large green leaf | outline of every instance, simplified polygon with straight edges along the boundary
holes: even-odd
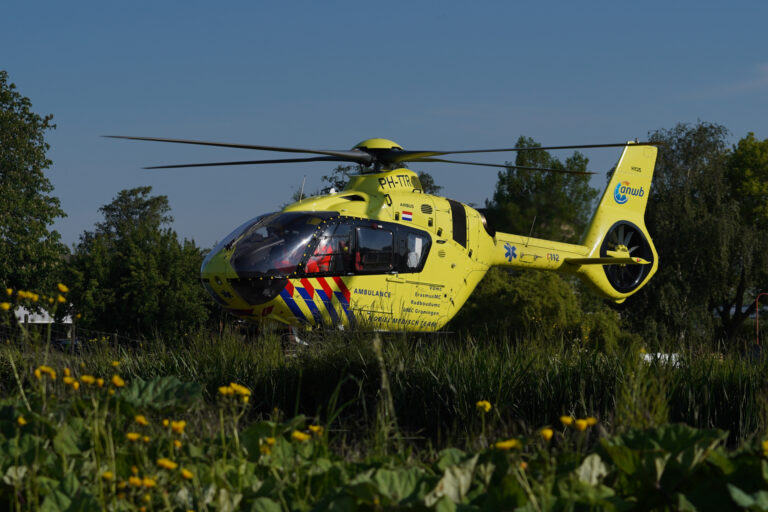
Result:
[[[759,491],[752,494],[748,494],[732,484],[728,484],[728,490],[734,502],[739,506],[745,509],[760,511],[768,511],[768,491]]]
[[[250,508],[251,512],[281,512],[281,508],[279,504],[271,499],[266,497],[260,497],[254,500]]]
[[[423,470],[419,468],[410,468],[406,469],[395,469],[397,470],[381,469],[377,470],[373,477],[373,481],[377,486],[381,494],[385,496],[392,502],[397,503],[406,498],[416,491],[418,483],[424,474]]]
[[[85,442],[84,437],[84,431],[82,419],[78,418],[74,418],[68,423],[64,423],[60,425],[53,439],[53,446],[57,453],[63,456],[71,456],[80,454],[83,446]]]
[[[442,497],[446,497],[455,503],[461,503],[469,490],[473,479],[475,467],[478,461],[479,455],[475,455],[463,463],[446,468],[442,477],[435,488],[425,497],[425,505],[432,506],[438,503]]]
[[[150,408],[166,413],[170,410],[187,408],[198,402],[202,396],[202,386],[195,382],[183,382],[173,375],[163,377],[156,377],[148,381],[138,378],[133,378],[121,394],[122,399],[137,408]]]

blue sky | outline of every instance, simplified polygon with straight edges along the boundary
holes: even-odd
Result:
[[[16,2],[5,2],[0,27],[0,64],[39,114],[53,113],[57,129],[48,135],[54,166],[48,171],[67,216],[54,224],[69,245],[100,218],[97,210],[125,188],[151,184],[155,193],[169,196],[177,232],[207,248],[249,217],[279,208],[307,176],[307,188],[314,191],[331,165],[317,164],[157,171],[141,171],[142,166],[270,157],[258,152],[100,139],[103,134],[140,135],[317,148],[345,149],[368,137],[389,137],[408,149],[468,149],[512,146],[521,133],[549,145],[617,142],[646,136],[649,131],[699,120],[721,123],[731,130],[733,143],[751,130],[761,139],[768,137],[768,3],[764,2],[543,2],[218,2]],[[497,172],[485,168],[422,164],[452,198],[480,205],[493,193]],[[618,150],[588,151],[592,170],[605,173],[618,158]],[[503,163],[504,155],[488,155],[486,161]]]

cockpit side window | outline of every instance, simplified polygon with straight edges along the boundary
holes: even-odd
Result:
[[[352,272],[352,247],[351,243],[352,225],[341,223],[327,227],[322,234],[318,236],[318,240],[312,253],[305,264],[305,272],[309,274],[322,273],[347,274]]]
[[[386,273],[394,270],[394,236],[391,230],[375,227],[356,227],[356,245],[354,267],[355,273]]]

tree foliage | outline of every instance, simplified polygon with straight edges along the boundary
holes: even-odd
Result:
[[[42,290],[51,289],[55,284],[59,267],[67,248],[59,241],[60,235],[50,228],[55,218],[64,216],[58,199],[50,195],[53,187],[44,172],[52,163],[45,155],[49,147],[44,137],[46,131],[54,128],[51,115],[41,116],[31,111],[31,101],[19,93],[14,84],[8,82],[8,73],[0,70],[0,286],[16,289]]]
[[[646,221],[660,257],[659,271],[649,285],[627,301],[635,326],[656,337],[684,339],[695,335],[710,338],[714,334],[733,341],[750,312],[750,306],[756,290],[768,287],[768,224],[759,220],[765,204],[755,177],[768,175],[764,154],[766,143],[758,143],[751,134],[741,141],[732,152],[726,144],[727,130],[722,125],[700,122],[694,125],[682,124],[650,134],[651,139],[664,143],[660,148],[646,216]]]
[[[498,173],[498,179],[492,200],[486,202],[487,216],[490,222],[496,229],[517,234],[529,234],[533,225],[533,237],[577,242],[589,219],[598,191],[590,187],[588,176],[526,170],[510,167]],[[577,151],[563,162],[543,150],[518,151],[514,165],[578,171],[587,171],[588,159]],[[515,147],[541,147],[532,138],[520,136]]]
[[[89,328],[138,336],[157,333],[169,337],[174,337],[204,322],[208,316],[207,297],[199,282],[199,269],[204,255],[191,241],[179,242],[176,233],[167,226],[172,220],[169,214],[170,208],[166,196],[151,196],[151,186],[121,191],[111,203],[100,208],[105,220],[96,224],[94,231],[87,231],[82,234],[70,264],[71,299],[83,316],[82,324]]]

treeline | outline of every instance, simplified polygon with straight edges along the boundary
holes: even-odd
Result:
[[[757,292],[768,291],[768,142],[749,133],[731,147],[726,127],[699,121],[649,133],[650,139],[661,143],[645,219],[660,257],[659,271],[646,287],[619,306],[602,301],[576,281],[555,273],[491,270],[448,329],[560,336],[608,347],[642,338],[647,342],[660,341],[723,340],[733,344],[752,335],[748,321]],[[51,227],[56,218],[65,215],[44,172],[52,163],[46,156],[45,132],[54,128],[51,117],[33,113],[29,99],[22,96],[0,70],[0,284],[4,290],[54,290],[58,281],[69,285],[68,302],[75,306],[58,308],[58,313],[80,314],[80,327],[132,336],[177,337],[224,318],[199,284],[199,269],[206,250],[187,240],[180,240],[172,227],[168,197],[153,195],[150,186],[122,191],[100,209],[103,219],[81,235],[78,243],[69,250]],[[528,172],[511,167],[499,173],[493,197],[484,206],[489,221],[500,230],[577,243],[600,194],[583,175]],[[577,151],[562,162],[544,150],[520,152],[513,165],[587,171],[588,159]],[[323,180],[338,189],[343,184],[346,168],[337,168]],[[538,147],[537,141],[520,136],[518,146]],[[432,191],[440,191],[431,176],[422,174]]]
[[[563,333],[589,343],[615,345],[635,336],[647,342],[677,343],[721,340],[730,345],[756,339],[754,322],[746,322],[754,312],[756,295],[768,291],[768,139],[760,140],[751,132],[730,147],[727,128],[716,123],[699,122],[651,132],[648,140],[661,142],[645,220],[659,255],[659,270],[650,283],[619,306],[595,298],[581,283],[553,273],[515,272],[492,269],[452,325],[457,329],[485,323],[489,328],[522,332],[541,331],[548,334]],[[533,236],[575,242],[583,232],[598,193],[583,176],[532,173],[510,168],[500,173],[493,199],[486,203],[488,218],[499,228],[510,228],[525,235],[533,228]],[[577,152],[563,163],[543,151],[520,153],[515,165],[586,170],[587,160]],[[521,137],[518,145],[535,145],[534,141]]]

